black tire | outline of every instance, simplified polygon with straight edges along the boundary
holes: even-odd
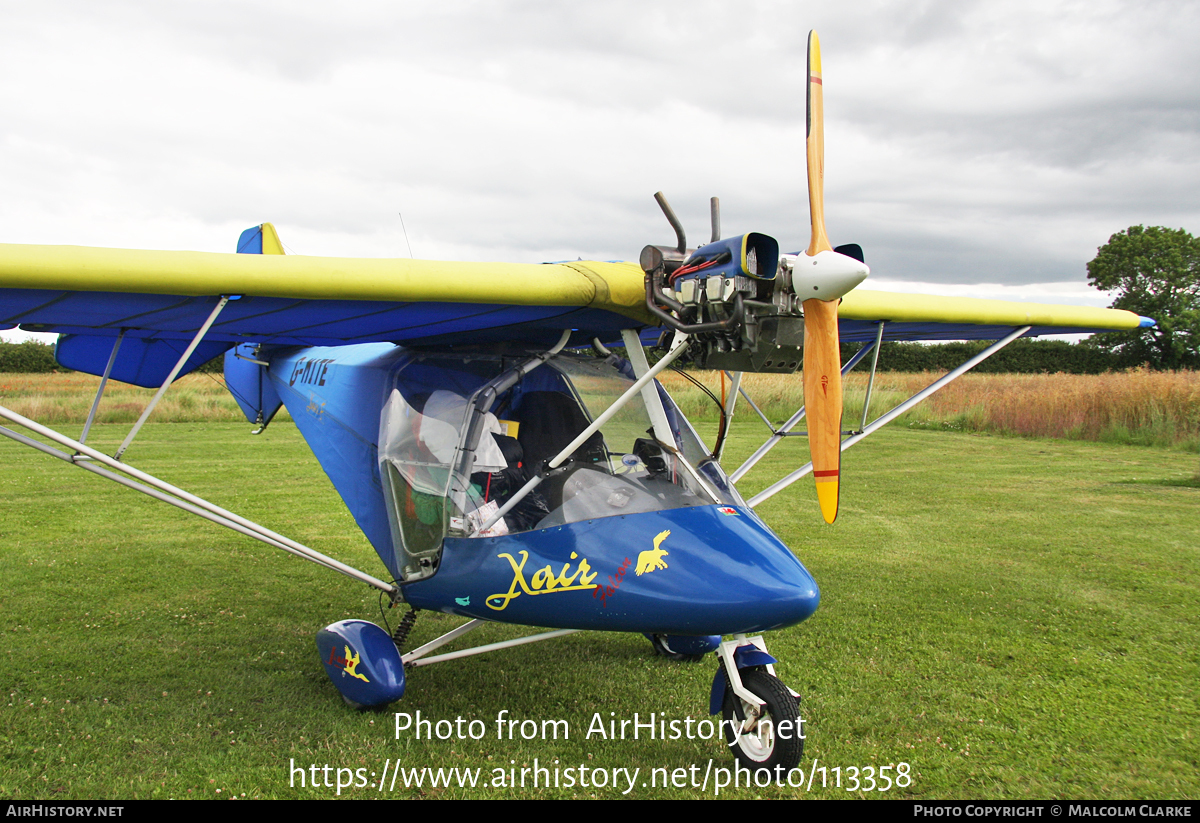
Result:
[[[699,662],[706,658],[708,654],[686,654],[673,651],[669,648],[663,635],[655,634],[651,634],[646,636],[648,637],[656,654],[680,662]]]
[[[797,701],[779,679],[760,669],[743,669],[740,673],[743,684],[749,691],[762,699],[766,706],[748,734],[737,734],[754,707],[747,707],[727,683],[723,706],[725,738],[740,764],[754,773],[767,771],[776,779],[781,779],[797,766],[803,754],[803,728],[799,716]]]

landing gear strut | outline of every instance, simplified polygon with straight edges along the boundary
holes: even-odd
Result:
[[[725,694],[722,710],[726,739],[740,764],[753,772],[768,771],[773,775],[784,776],[797,766],[802,756],[804,744],[797,703],[787,688],[775,677],[760,668],[741,671],[743,685],[762,701],[762,705],[752,704],[742,699],[729,688]]]
[[[717,652],[720,662],[714,681],[710,705],[711,714],[721,710],[725,738],[741,766],[757,774],[767,772],[776,780],[782,779],[798,765],[803,753],[805,735],[803,721],[799,715],[799,696],[781,682],[774,674],[775,658],[768,654],[761,636],[750,638],[738,634],[733,640],[722,642]]]

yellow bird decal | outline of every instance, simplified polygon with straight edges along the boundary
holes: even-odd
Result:
[[[654,548],[640,553],[636,569],[636,575],[640,576],[645,572],[668,568],[667,564],[662,558],[668,555],[667,551],[660,549],[660,544],[671,534],[669,529],[658,534],[653,541]]]
[[[365,682],[370,682],[367,677],[355,671],[356,666],[360,663],[360,655],[352,651],[351,647],[345,646],[345,665],[344,672]]]

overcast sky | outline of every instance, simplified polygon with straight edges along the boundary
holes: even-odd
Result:
[[[0,2],[0,242],[231,251],[242,228],[272,220],[290,252],[342,256],[409,256],[400,213],[416,258],[539,262],[566,258],[635,259],[643,244],[675,242],[651,195],[663,189],[695,241],[708,239],[707,197],[721,196],[724,234],[765,231],[793,251],[809,242],[804,155],[805,37],[811,27],[821,33],[825,79],[827,224],[833,243],[858,242],[865,248],[874,287],[1107,305],[1086,287],[1086,263],[1113,233],[1137,223],[1200,229],[1200,4],[1180,2],[750,2],[243,2]]]

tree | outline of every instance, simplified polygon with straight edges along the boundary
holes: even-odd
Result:
[[[1089,344],[1117,351],[1128,365],[1148,364],[1157,369],[1200,368],[1200,240],[1183,230],[1137,225],[1113,235],[1087,266],[1090,284],[1102,290],[1119,292],[1111,307],[1125,309],[1157,320],[1155,328],[1101,335],[1091,338]]]

